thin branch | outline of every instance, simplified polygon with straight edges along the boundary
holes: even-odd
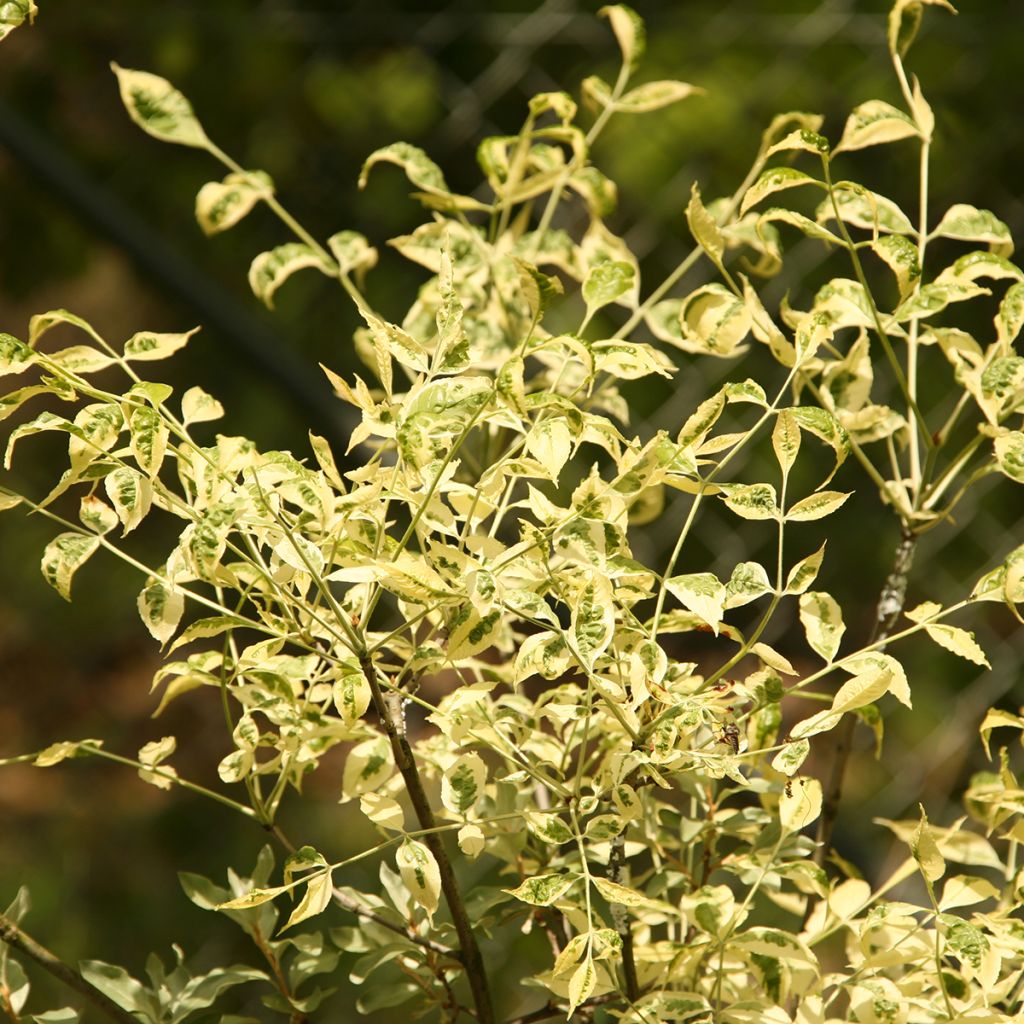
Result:
[[[135,1016],[116,1004],[106,995],[26,933],[11,919],[0,912],[0,939],[34,961],[54,977],[86,998],[109,1018],[121,1024],[139,1024]]]

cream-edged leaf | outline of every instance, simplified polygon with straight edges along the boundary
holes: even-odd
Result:
[[[221,403],[198,386],[193,386],[186,391],[182,397],[181,408],[183,425],[188,426],[195,423],[211,421],[223,417],[224,409]]]
[[[632,8],[624,4],[604,6],[598,12],[601,17],[607,18],[621,50],[624,63],[629,70],[634,70],[644,56],[646,45],[646,32],[643,20]]]
[[[674,80],[659,80],[642,84],[625,93],[615,105],[617,111],[627,113],[638,113],[655,111],[697,94],[701,94],[705,91],[697,86]]]
[[[728,596],[726,588],[712,573],[695,573],[673,576],[665,581],[665,588],[683,604],[683,606],[703,620],[717,634],[723,616],[725,603]]]
[[[31,25],[33,23],[38,10],[34,0],[8,0],[0,5],[0,42],[16,28],[27,22]],[[70,1018],[71,1024],[78,1018]],[[18,1008],[14,1008],[16,1013]]]
[[[208,148],[210,142],[185,96],[162,77],[146,72],[124,68],[113,62],[111,68],[117,77],[121,98],[132,120],[149,134],[160,140],[198,148]]]
[[[990,668],[991,666],[983,650],[977,642],[973,633],[958,627],[941,624],[932,624],[925,627],[928,636],[941,647],[975,664]]]
[[[273,297],[278,288],[293,274],[302,269],[315,268],[326,274],[330,271],[320,255],[305,243],[293,242],[280,245],[271,250],[260,254],[252,261],[248,274],[249,283],[254,295],[258,298],[269,308],[273,308]]]
[[[432,917],[439,904],[441,888],[440,871],[433,854],[424,843],[406,838],[396,851],[395,858],[403,882],[416,902],[426,910],[428,915]]]
[[[178,590],[170,587],[163,581],[150,577],[138,597],[137,604],[140,616],[152,636],[162,644],[166,643],[175,632],[184,612],[184,597]]]
[[[72,577],[75,573],[95,552],[101,544],[97,536],[75,532],[65,532],[60,534],[49,543],[44,550],[41,562],[41,569],[44,579],[66,600],[70,601]]]
[[[183,348],[194,334],[201,329],[197,327],[185,333],[163,333],[143,332],[135,333],[124,345],[124,358],[130,361],[144,361],[164,359]]]
[[[794,168],[782,166],[765,169],[745,194],[740,207],[741,216],[766,197],[777,192],[797,187],[812,185],[825,189],[824,183],[805,173]]]
[[[332,876],[330,871],[324,871],[309,876],[303,896],[280,931],[288,930],[299,923],[322,913],[330,904],[333,894]]]
[[[793,504],[785,515],[786,520],[799,522],[817,520],[831,514],[840,508],[850,496],[852,492],[819,491]]]
[[[231,171],[222,181],[206,183],[197,194],[195,204],[195,215],[198,223],[205,234],[210,235],[229,229],[245,217],[260,201],[274,194],[272,178],[264,172],[255,170],[240,173]]]
[[[574,873],[548,874],[528,878],[515,889],[507,889],[503,891],[523,902],[536,906],[549,906],[566,893],[580,877]]]
[[[779,802],[779,817],[782,828],[788,832],[797,832],[817,819],[820,814],[822,805],[822,789],[817,779],[797,776],[790,779],[786,782],[784,790]]]
[[[980,209],[969,204],[955,204],[947,210],[929,237],[943,237],[957,240],[988,243],[992,251],[1006,257],[1011,255],[1014,247],[1011,234],[1006,224],[997,218],[988,210]]]
[[[891,142],[920,135],[918,128],[910,117],[901,110],[882,100],[871,100],[857,106],[850,115],[846,123],[842,137],[834,152],[848,151]]]
[[[799,614],[809,646],[827,662],[831,662],[837,653],[845,628],[840,607],[833,597],[825,592],[808,591],[800,595],[799,604]]]
[[[486,766],[481,757],[474,753],[467,753],[459,756],[444,772],[441,779],[441,799],[444,806],[454,813],[463,815],[473,808],[482,795],[487,776]]]
[[[779,514],[778,501],[775,489],[771,484],[760,483],[756,484],[730,486],[725,493],[725,504],[733,512],[745,519],[756,520],[778,519]]]

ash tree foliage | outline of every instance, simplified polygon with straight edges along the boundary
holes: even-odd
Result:
[[[887,820],[906,857],[874,886],[829,849],[850,732],[859,719],[876,729],[895,703],[911,706],[916,685],[898,660],[906,645],[931,642],[982,667],[988,664],[962,613],[983,602],[1003,603],[1017,619],[1024,594],[1024,548],[1009,541],[956,603],[903,606],[917,538],[944,525],[970,486],[990,473],[1024,484],[1024,360],[1013,347],[1024,323],[1024,281],[1007,228],[993,213],[962,202],[936,213],[928,199],[933,110],[904,62],[926,7],[953,9],[945,0],[896,0],[886,31],[900,102],[866,99],[831,142],[814,113],[782,113],[765,130],[748,175],[731,196],[705,201],[695,183],[685,213],[695,247],[674,273],[652,288],[623,239],[608,227],[617,188],[590,160],[591,147],[612,116],[648,115],[702,91],[686,83],[638,79],[645,44],[642,20],[622,4],[602,9],[623,56],[615,83],[585,79],[582,112],[567,92],[534,96],[518,134],[484,139],[477,154],[486,187],[460,196],[424,151],[399,141],[370,155],[360,184],[396,165],[426,213],[420,228],[387,244],[423,270],[423,284],[408,311],[372,308],[360,287],[379,255],[364,236],[342,230],[322,242],[285,211],[267,174],[243,168],[215,145],[180,91],[154,74],[113,66],[128,114],[152,137],[208,151],[228,172],[199,190],[195,214],[206,233],[221,232],[264,205],[293,236],[252,261],[248,281],[265,304],[299,271],[321,272],[347,291],[363,322],[353,341],[365,369],[349,378],[324,367],[337,396],[359,413],[350,446],[360,467],[341,473],[328,441],[311,434],[308,452],[260,451],[251,440],[207,426],[225,414],[217,399],[195,386],[176,396],[153,372],[195,335],[140,332],[122,343],[64,309],[35,316],[26,340],[0,334],[2,372],[23,382],[0,398],[4,417],[18,414],[6,446],[7,467],[43,431],[67,435],[67,463],[43,497],[3,490],[3,506],[47,517],[59,531],[41,556],[44,579],[69,599],[74,573],[95,556],[121,558],[140,571],[139,615],[167,656],[153,680],[160,704],[192,699],[225,721],[221,784],[178,776],[173,735],[125,757],[92,738],[65,741],[24,757],[43,768],[86,755],[133,765],[146,783],[201,793],[274,833],[251,869],[227,869],[227,884],[183,873],[185,895],[252,938],[252,961],[199,975],[151,956],[142,975],[97,960],[67,967],[22,930],[29,897],[21,892],[1,920],[0,993],[12,1021],[78,1021],[78,1009],[27,1012],[26,958],[39,961],[112,1018],[168,1024],[199,1019],[230,988],[268,1019],[316,1020],[322,999],[339,988],[357,991],[363,1013],[390,1006],[443,1021],[800,1022],[1001,1022],[1021,1019],[1024,961],[1021,789],[999,737],[1024,735],[1024,718],[993,708],[978,726],[993,765],[965,794],[969,821]],[[835,514],[857,485],[874,490],[902,530],[870,636],[850,637],[839,602],[819,584],[829,556],[802,524]],[[343,860],[282,833],[275,817],[336,745],[345,749],[338,815],[368,818],[378,842]],[[730,380],[681,413],[677,430],[634,436],[622,382],[695,373],[713,359],[730,361]],[[766,533],[776,540],[771,562],[739,561],[727,577],[693,569],[688,550],[713,504],[729,509],[753,548]],[[812,238],[837,272],[805,308],[765,306],[758,284],[782,267],[787,241]],[[846,153],[866,148],[906,164],[920,201],[912,211],[844,176]],[[633,541],[664,512],[666,490],[682,491],[684,512],[668,562],[648,567],[633,557]],[[181,535],[160,564],[142,564],[121,541],[153,516],[176,521]],[[548,962],[498,1002],[491,979],[520,934]],[[799,671],[761,636],[777,621],[800,631],[813,669]],[[760,381],[744,375],[742,354],[756,344],[775,357]],[[957,323],[980,302],[994,321],[974,337]],[[33,3],[0,4],[4,33],[34,12]],[[825,783],[805,769],[814,745],[835,759]],[[354,887],[352,863],[377,865],[380,886]],[[686,293],[679,282],[702,260],[714,279]],[[955,397],[928,404],[918,384],[926,376]],[[737,477],[751,465],[772,465],[766,479]],[[21,406],[45,397],[45,410],[28,419]],[[771,462],[737,458],[762,449]]]

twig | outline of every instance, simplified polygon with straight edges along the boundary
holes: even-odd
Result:
[[[0,939],[33,960],[54,977],[87,998],[96,1008],[104,1012],[110,1019],[123,1024],[138,1024],[137,1018],[114,1002],[106,995],[26,933],[11,919],[0,912]]]
[[[442,888],[459,939],[462,961],[473,997],[478,1024],[495,1024],[485,966],[450,862],[440,836],[436,831],[430,831],[422,838],[438,865]],[[432,830],[437,828],[433,812],[422,783],[411,748],[398,719],[393,716],[380,686],[372,659],[364,654],[359,661],[370,686],[373,707],[389,739],[397,767],[403,778],[412,807],[422,830]]]

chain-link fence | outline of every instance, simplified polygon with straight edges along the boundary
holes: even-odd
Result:
[[[290,284],[275,321],[256,311],[243,279],[251,255],[282,240],[277,224],[257,220],[211,243],[188,222],[190,196],[212,170],[193,154],[157,147],[126,124],[105,65],[110,58],[167,75],[189,95],[212,135],[246,164],[270,170],[286,203],[312,226],[359,229],[378,244],[417,223],[398,176],[379,176],[365,195],[354,189],[359,163],[373,148],[401,138],[425,147],[460,191],[475,188],[474,148],[483,136],[517,131],[529,96],[552,89],[576,90],[585,74],[614,75],[617,50],[595,4],[566,0],[496,5],[457,0],[436,9],[397,0],[138,3],[116,0],[102,6],[55,0],[43,5],[37,28],[11,36],[0,55],[0,325],[16,332],[29,313],[64,304],[124,331],[202,321],[212,326],[208,347],[183,361],[182,378],[198,375],[237,414],[232,429],[253,434],[264,447],[284,447],[275,431],[301,446],[307,413],[338,437],[344,427],[324,382],[303,368],[317,358],[343,368],[354,318],[339,298],[304,280]],[[640,257],[646,293],[677,265],[692,246],[682,213],[695,179],[706,198],[730,193],[743,178],[765,124],[780,110],[819,110],[834,140],[850,107],[869,98],[897,99],[884,41],[884,3],[859,0],[692,0],[686,3],[636,3],[649,25],[648,78],[677,77],[705,87],[707,95],[666,112],[613,122],[595,149],[595,161],[620,184],[620,205],[610,224]],[[932,193],[933,217],[957,200],[990,208],[1024,238],[1018,52],[1024,29],[1020,0],[965,3],[958,19],[931,10],[912,62],[938,114]],[[952,815],[941,805],[976,758],[976,723],[992,703],[1023,701],[1024,634],[999,606],[972,621],[993,668],[981,673],[939,651],[907,651],[917,711],[893,716],[900,750],[879,764],[859,760],[853,789],[874,790],[872,808],[897,817],[926,790],[940,803],[933,817]],[[1006,482],[989,476],[920,544],[909,601],[963,596],[979,563],[992,564],[1024,537],[1024,507]],[[829,536],[833,575],[824,582],[841,598],[852,631],[864,637],[898,537],[893,515],[869,494],[850,503],[830,532],[808,533],[805,555]],[[31,553],[8,563],[0,664],[11,705],[34,643],[73,622],[33,596],[36,546],[16,542],[4,523],[4,547]],[[681,372],[670,385],[637,388],[636,434],[673,428],[725,378],[771,372],[755,355],[750,367],[680,355]],[[789,239],[785,272],[764,285],[764,301],[807,306],[817,284],[850,271],[818,241]],[[712,568],[725,574],[762,542],[759,531],[712,506],[682,569]],[[913,154],[889,148],[850,156],[849,175],[911,207],[917,182]],[[369,282],[372,299],[397,317],[419,282],[414,272],[386,255]],[[685,515],[687,496],[677,495],[666,507],[660,530],[638,541],[637,557],[658,566]],[[109,610],[107,586],[82,580],[85,601]],[[125,642],[130,614],[115,616],[112,644]],[[799,648],[798,635],[765,636],[786,650]],[[853,460],[836,486],[860,486]],[[699,269],[680,284],[680,293],[709,278]],[[130,606],[130,582],[116,597]],[[734,468],[746,480],[757,464]]]

